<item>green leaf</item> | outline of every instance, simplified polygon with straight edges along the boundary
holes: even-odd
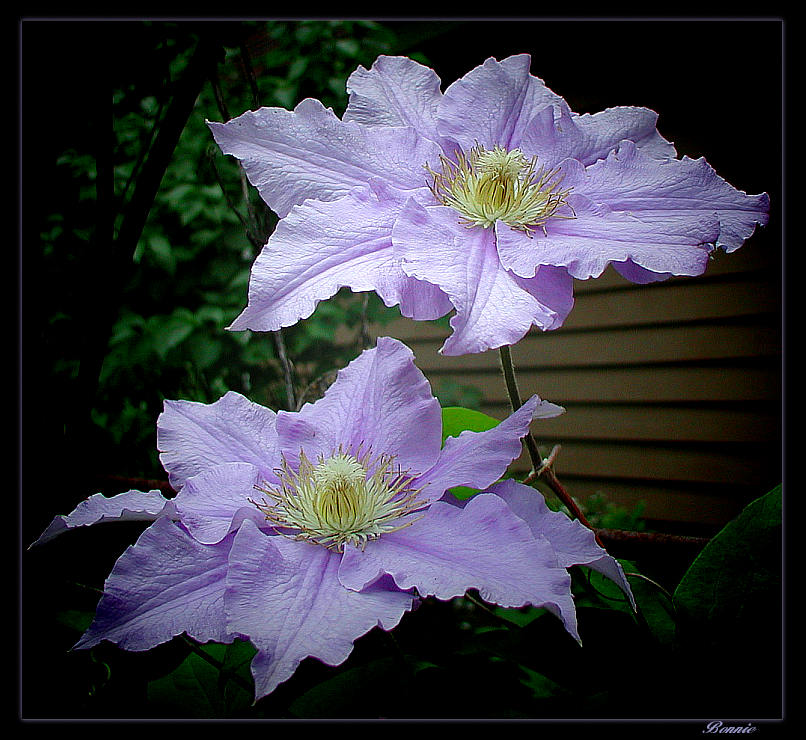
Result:
[[[57,621],[63,625],[80,633],[82,633],[88,629],[95,615],[91,612],[78,610],[62,610],[56,614]]]
[[[378,658],[365,664],[346,669],[310,689],[292,702],[288,709],[297,717],[308,719],[347,718],[373,718],[382,716],[395,706],[395,698],[400,696],[410,678],[398,659],[391,658]]]
[[[455,406],[442,408],[442,436],[443,446],[447,437],[456,437],[464,431],[482,432],[494,428],[501,421],[476,410]],[[474,495],[479,490],[461,486],[449,490],[456,498],[466,499]]]
[[[544,614],[546,610],[542,608],[530,606],[510,608],[495,606],[493,610],[496,615],[506,620],[519,627],[525,627],[533,621]]]
[[[703,549],[689,568],[674,593],[675,604],[685,618],[714,630],[727,629],[733,631],[766,608],[780,608],[781,589],[782,491],[780,485],[769,493],[750,503],[737,518],[724,527]]]
[[[750,504],[706,545],[689,568],[674,593],[677,628],[675,636],[675,651],[684,665],[696,666],[696,671],[689,671],[686,677],[690,697],[700,697],[714,715],[779,716],[782,708],[783,656],[782,611],[782,492],[780,486]],[[719,692],[720,704],[714,704],[713,692]]]
[[[476,432],[486,431],[493,428],[501,421],[476,410],[455,406],[442,408],[442,439],[443,443],[448,436],[458,436],[463,431],[469,430]]]
[[[253,696],[241,684],[230,679],[233,673],[241,674],[241,668],[248,677],[248,663],[256,650],[247,642],[240,641],[232,645],[208,644],[198,648],[221,665],[222,670],[195,652],[191,652],[185,660],[170,674],[150,682],[147,691],[149,703],[166,714],[187,718],[231,717],[241,714],[251,706]]]
[[[174,275],[176,268],[176,260],[169,240],[163,234],[153,234],[148,237],[147,244],[148,250],[155,263],[163,269],[170,275]]]

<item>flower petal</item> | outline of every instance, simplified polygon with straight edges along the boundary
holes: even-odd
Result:
[[[240,394],[230,391],[212,404],[178,400],[164,402],[164,410],[157,420],[157,446],[161,453],[160,459],[169,476],[169,482],[178,491],[188,478],[218,464],[228,462],[248,462],[258,467],[265,476],[272,476],[272,471],[279,463],[275,425],[276,415],[272,410],[250,401]]]
[[[441,409],[425,377],[415,365],[412,351],[399,341],[388,337],[380,337],[375,348],[365,351],[341,371],[322,399],[304,406],[296,413],[279,412],[277,428],[283,453],[289,461],[296,461],[300,450],[304,449],[307,457],[312,460],[317,455],[329,456],[339,445],[355,451],[361,445],[377,454],[395,455],[395,465],[413,474],[428,470],[439,457],[441,442]]]
[[[484,489],[502,476],[511,462],[522,453],[521,440],[526,434],[537,409],[541,418],[547,418],[564,413],[562,407],[542,401],[535,394],[516,411],[492,429],[480,432],[464,431],[457,437],[447,437],[435,466],[418,478],[416,484],[423,489],[423,497],[433,501],[438,499],[450,488],[460,486]]]
[[[380,55],[369,70],[360,65],[349,77],[346,85],[349,96],[349,102],[343,116],[343,121],[353,121],[370,126],[410,126],[416,129],[421,135],[434,141],[439,139],[436,123],[436,113],[442,96],[439,77],[432,69],[406,57]]]
[[[529,604],[546,608],[561,618],[570,634],[578,639],[575,610],[570,590],[570,576],[558,562],[553,549],[546,540],[534,537],[525,522],[513,514],[502,499],[492,494],[477,494],[462,509],[443,502],[433,503],[423,518],[406,528],[386,535],[368,544],[363,551],[355,547],[346,548],[339,572],[339,579],[349,588],[359,590],[383,574],[390,574],[400,589],[416,588],[420,596],[433,595],[440,599],[451,599],[474,587],[485,601],[509,607],[517,607]]]
[[[413,598],[410,594],[376,588],[359,593],[344,588],[338,579],[339,554],[321,547],[280,537],[268,537],[247,520],[235,536],[227,578],[226,609],[230,627],[247,636],[259,651],[252,663],[256,700],[264,696],[290,677],[303,659],[312,655],[330,666],[342,663],[352,651],[353,641],[377,625],[388,631],[396,626],[404,613],[412,607]]]
[[[660,135],[656,128],[658,114],[648,109],[639,107],[615,107],[593,114],[576,115],[570,112],[566,106],[548,105],[533,117],[524,133],[520,147],[527,156],[537,155],[540,166],[551,168],[556,166],[569,156],[587,166],[603,158],[624,139],[629,139],[647,155],[661,159],[677,156],[674,146]]]
[[[344,122],[318,101],[310,98],[302,101],[293,111],[270,107],[249,111],[225,123],[207,122],[223,153],[233,155],[240,160],[250,181],[258,190],[262,198],[281,218],[287,215],[291,208],[310,198],[327,201],[342,197],[355,187],[365,185],[371,177],[376,177],[402,190],[420,187],[424,184],[423,162],[438,159],[439,146],[421,137],[412,127],[371,127],[349,121]]]
[[[436,285],[448,295],[457,311],[449,323],[454,331],[440,350],[445,355],[456,355],[477,352],[518,342],[534,324],[546,329],[557,325],[559,315],[536,296],[539,280],[526,286],[512,273],[505,270],[499,259],[493,229],[466,228],[459,224],[457,213],[448,207],[438,206],[426,209],[411,199],[395,223],[392,236],[396,253],[402,258],[402,269],[409,275]]]
[[[163,513],[170,514],[173,510],[173,501],[165,498],[159,490],[144,492],[137,490],[132,490],[108,498],[100,493],[94,494],[83,501],[69,514],[56,516],[47,528],[30,547],[42,544],[73,528],[115,521],[153,521]]]
[[[596,204],[582,195],[572,194],[568,200],[576,216],[570,219],[555,219],[546,224],[547,235],[538,232],[529,238],[524,233],[503,229],[499,232],[498,251],[502,265],[523,277],[529,277],[537,264],[551,264],[564,267],[573,278],[582,279],[599,276],[610,263],[630,262],[662,277],[672,275],[700,275],[706,268],[711,244],[720,231],[717,217],[709,212],[669,213],[627,213],[614,211],[604,204]]]
[[[770,198],[765,194],[749,195],[734,188],[718,175],[703,157],[693,161],[689,158],[659,160],[650,156],[630,141],[624,141],[604,159],[587,168],[584,182],[578,185],[579,191],[597,203],[605,204],[615,211],[627,211],[646,220],[675,216],[682,217],[708,217],[716,213],[720,229],[714,244],[728,252],[738,249],[752,234],[756,226],[767,224]]]
[[[437,287],[410,277],[403,273],[393,252],[391,241],[392,226],[404,201],[402,195],[374,180],[374,188],[361,188],[331,203],[312,200],[294,208],[278,225],[252,267],[247,308],[238,316],[229,328],[233,330],[250,329],[260,331],[276,330],[310,316],[320,300],[329,298],[345,285],[355,291],[376,291],[387,306],[400,305],[402,315],[421,320],[435,319],[451,309],[450,301]]]
[[[89,648],[106,639],[127,650],[144,651],[183,633],[200,642],[212,641],[228,643],[238,636],[227,629],[224,614],[224,589],[231,538],[212,546],[200,544],[179,525],[162,517],[146,529],[134,545],[129,547],[118,560],[106,581],[94,621],[75,647]]]
[[[257,467],[249,463],[224,463],[208,469],[188,479],[174,500],[176,515],[194,538],[203,544],[214,544],[221,541],[228,534],[239,527],[247,517],[260,525],[266,518],[249,499],[261,499],[256,486],[265,485],[266,479]]]
[[[600,546],[596,542],[594,532],[577,520],[572,520],[561,512],[551,511],[539,491],[512,480],[504,480],[490,487],[487,492],[496,494],[506,502],[511,511],[526,522],[536,537],[541,536],[546,537],[556,552],[559,563],[565,568],[575,565],[584,565],[601,573],[616,583],[627,595],[633,608],[636,609],[634,597],[621,565]]]
[[[497,145],[509,149],[519,147],[524,134],[533,116],[547,105],[555,104],[567,108],[565,101],[546,87],[542,80],[529,74],[530,60],[528,53],[508,57],[500,62],[491,57],[448,87],[444,93],[437,118],[440,133],[457,142],[466,150],[478,143],[488,149]]]

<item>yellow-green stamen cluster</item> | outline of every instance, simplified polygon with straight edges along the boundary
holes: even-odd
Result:
[[[433,180],[429,186],[436,199],[443,204],[451,207],[462,215],[461,222],[470,227],[480,226],[487,228],[500,221],[531,236],[538,227],[545,233],[545,224],[552,218],[573,218],[573,215],[556,213],[563,207],[570,209],[566,200],[571,189],[561,189],[562,176],[558,168],[550,170],[537,169],[537,157],[528,158],[518,149],[508,150],[497,146],[489,150],[477,144],[466,154],[461,151],[457,152],[455,162],[440,154],[441,170],[437,172],[425,165]]]
[[[267,521],[284,534],[290,530],[290,536],[341,551],[346,543],[363,548],[368,541],[410,525],[416,518],[399,521],[420,507],[423,503],[415,498],[420,491],[411,488],[411,477],[394,468],[394,458],[383,455],[374,459],[367,453],[349,454],[340,448],[328,458],[320,457],[315,465],[301,451],[298,470],[292,470],[284,458],[281,469],[276,470],[280,483],[275,487],[256,487],[266,495],[262,502],[251,502],[265,514]]]

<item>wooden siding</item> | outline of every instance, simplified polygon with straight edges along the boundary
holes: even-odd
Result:
[[[713,528],[731,519],[745,503],[781,480],[781,305],[779,260],[759,236],[733,255],[718,255],[700,278],[679,278],[644,286],[629,283],[611,269],[597,280],[575,282],[575,308],[561,329],[550,332],[533,331],[512,349],[523,397],[535,393],[568,409],[560,418],[533,423],[533,432],[546,453],[555,444],[563,445],[555,469],[573,496],[582,499],[596,492],[629,509],[642,502],[645,517],[661,529]],[[418,364],[438,391],[450,383],[476,387],[481,393],[481,410],[502,419],[509,411],[496,351],[459,357],[442,357],[437,352],[449,330],[435,323],[399,319],[376,331],[404,340],[415,352]],[[528,465],[525,455],[515,464],[524,472]]]

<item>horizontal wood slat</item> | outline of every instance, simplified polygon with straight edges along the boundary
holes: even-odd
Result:
[[[739,451],[689,445],[677,448],[655,448],[639,445],[603,442],[594,444],[573,442],[562,443],[561,452],[555,467],[559,477],[565,475],[643,481],[647,480],[682,483],[701,483],[728,485],[741,481],[741,485],[761,485],[768,471],[760,467],[757,455],[750,445]],[[524,454],[513,465],[514,470],[529,472],[529,458]]]
[[[532,429],[536,437],[556,444],[571,441],[608,441],[698,443],[753,443],[760,440],[775,439],[780,432],[780,420],[776,408],[760,410],[744,410],[743,404],[736,404],[734,408],[691,407],[648,405],[595,406],[572,404],[561,416],[534,422]],[[481,410],[496,418],[504,418],[509,412],[508,404],[502,403],[497,405],[483,405]]]
[[[513,361],[519,371],[543,368],[682,362],[699,362],[713,360],[777,356],[780,351],[780,328],[773,325],[733,324],[677,325],[660,327],[633,327],[615,330],[578,333],[559,331],[527,336],[512,348]],[[494,351],[462,356],[442,356],[431,343],[411,339],[408,344],[417,352],[420,368],[442,372],[458,371],[495,370],[499,367],[498,353]]]
[[[523,396],[528,397],[534,394],[558,404],[587,402],[640,403],[662,402],[667,403],[767,401],[776,407],[780,392],[780,369],[775,367],[666,367],[660,366],[570,370],[550,369],[536,373],[519,373],[519,385]],[[442,374],[433,369],[427,372],[434,386],[438,391],[441,383],[459,383],[479,388],[484,403],[504,403],[507,399],[502,379],[498,374],[484,373]]]

